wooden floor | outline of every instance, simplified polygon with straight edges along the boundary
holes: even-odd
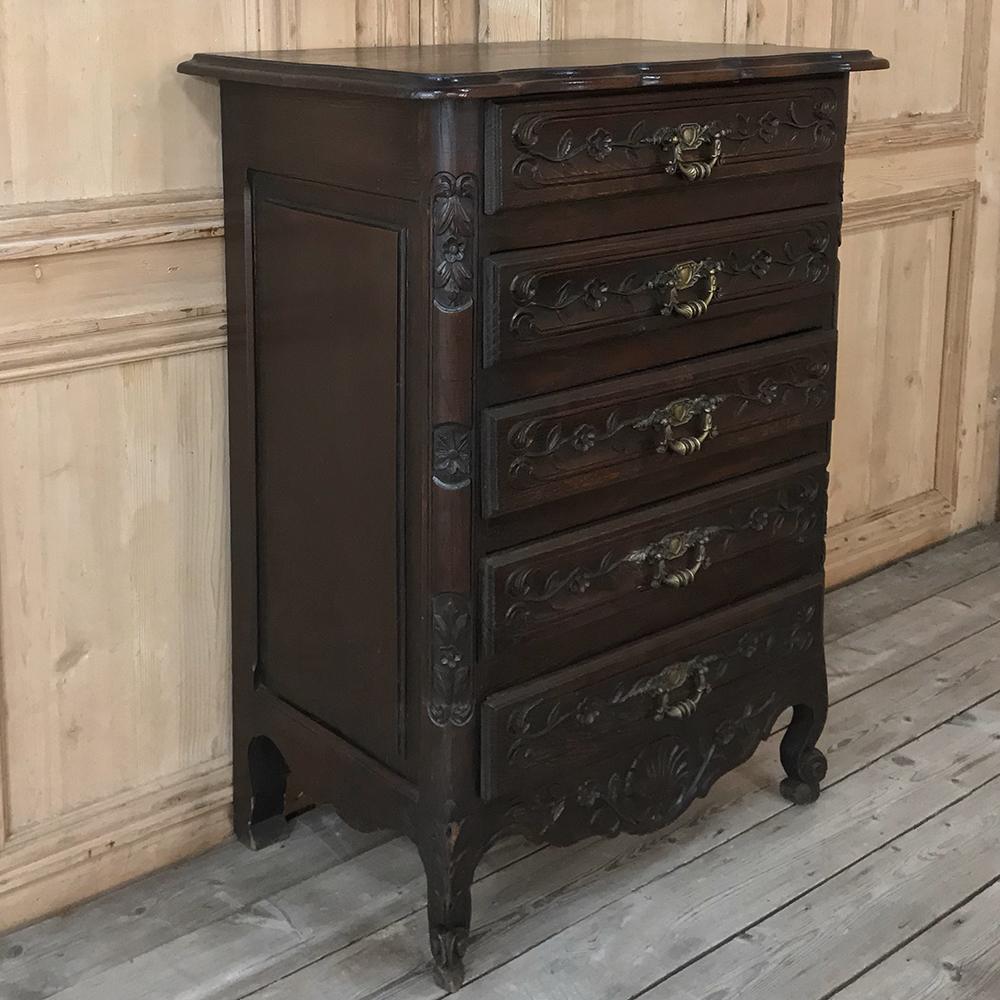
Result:
[[[463,1000],[734,1000],[926,1000],[931,997],[1000,1000],[1000,527],[968,534],[830,595],[827,618],[832,707],[822,746],[831,761],[825,792],[812,808],[790,808],[778,795],[777,740],[770,740],[744,768],[726,777],[674,827],[656,836],[595,841],[560,850],[504,843],[482,864],[474,896],[474,933]],[[422,870],[414,848],[402,840],[358,835],[324,811],[302,818],[289,842],[254,855],[233,843],[54,918],[0,938],[1,1000],[224,1000],[429,1000],[442,996],[428,973]]]

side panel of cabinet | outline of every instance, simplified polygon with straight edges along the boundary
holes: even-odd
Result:
[[[397,756],[401,698],[400,583],[401,555],[399,445],[400,336],[402,309],[404,242],[402,231],[384,223],[339,215],[311,185],[308,197],[292,196],[295,185],[267,177],[254,184],[254,332],[256,431],[259,683],[385,762]]]

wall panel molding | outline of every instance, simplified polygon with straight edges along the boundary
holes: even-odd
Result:
[[[170,192],[138,198],[126,197],[91,199],[73,202],[28,204],[0,210],[0,262],[126,246],[139,246],[221,236],[223,232],[223,212],[221,194],[213,191]]]
[[[224,348],[226,344],[226,318],[224,306],[198,310],[139,314],[111,318],[106,321],[56,324],[41,330],[24,331],[22,340],[8,334],[0,345],[0,384],[170,356]]]
[[[829,528],[827,543],[827,583],[831,586],[841,583],[873,567],[897,559],[946,538],[952,531],[952,522],[958,502],[958,479],[961,448],[961,423],[966,363],[972,334],[969,313],[971,277],[967,263],[973,254],[979,187],[974,181],[939,188],[857,202],[845,206],[843,231],[845,235],[948,216],[951,220],[951,238],[948,250],[949,269],[945,309],[933,489]]]
[[[892,119],[855,123],[850,129],[848,139],[848,153],[881,153],[894,148],[919,147],[977,141],[983,134],[986,108],[985,99],[990,43],[993,0],[966,0],[959,106],[955,112],[922,114],[910,119]],[[835,0],[831,45],[845,44],[846,40],[839,36],[838,26],[849,22],[849,4],[856,0]]]

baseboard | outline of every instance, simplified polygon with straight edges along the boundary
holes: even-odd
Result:
[[[826,582],[828,588],[838,586],[947,538],[951,533],[951,524],[954,508],[942,494],[933,490],[888,508],[830,528],[827,535]]]
[[[0,852],[0,932],[49,916],[155,870],[206,850],[231,837],[231,772],[228,760],[216,760],[106,801],[97,803],[25,831],[15,831]]]

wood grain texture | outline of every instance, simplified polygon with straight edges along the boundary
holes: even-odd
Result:
[[[864,1000],[876,996],[883,1000],[988,1000],[1000,994],[1000,941],[997,936],[996,914],[1000,909],[1000,883],[995,883],[957,909],[944,915],[940,920],[900,950],[837,994],[838,1000]]]
[[[225,386],[220,353],[181,356],[9,385],[0,390],[0,465],[19,472],[7,480],[0,510],[0,604],[3,616],[3,682],[6,701],[20,710],[8,714],[5,727],[8,845],[74,810],[228,754],[228,691],[223,672],[228,642],[227,504],[220,474],[224,464]]]

